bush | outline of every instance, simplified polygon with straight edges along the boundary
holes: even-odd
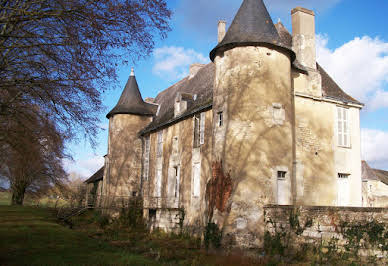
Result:
[[[109,223],[109,215],[103,214],[100,212],[95,212],[95,220],[97,224],[98,224],[101,229],[104,229]]]
[[[120,212],[119,221],[121,225],[136,229],[144,229],[145,227],[145,223],[143,219],[143,203],[141,198],[139,197],[135,197],[137,198],[131,198],[128,203],[128,207],[122,207]]]
[[[214,248],[218,248],[217,249],[221,247],[222,233],[219,228],[218,225],[212,222],[211,222],[207,224],[205,231],[204,240],[206,249],[208,249],[210,246],[211,244]]]

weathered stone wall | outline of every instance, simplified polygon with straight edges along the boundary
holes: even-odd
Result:
[[[286,171],[284,190],[287,196],[284,200],[291,204],[291,188],[293,153],[293,130],[292,123],[294,115],[292,101],[291,70],[290,59],[288,55],[271,48],[247,46],[233,48],[217,55],[214,61],[216,65],[216,72],[213,101],[213,115],[214,141],[213,157],[214,163],[222,163],[223,173],[231,179],[232,189],[228,203],[224,210],[214,209],[213,221],[223,230],[225,242],[242,247],[261,247],[264,233],[263,214],[262,205],[278,202],[277,171]],[[223,126],[218,125],[218,112],[223,112]]]
[[[335,207],[298,207],[288,206],[268,205],[264,207],[265,213],[265,220],[267,235],[267,241],[274,239],[286,248],[294,249],[300,249],[306,244],[314,246],[322,250],[327,252],[329,248],[338,252],[348,252],[362,256],[376,257],[382,263],[388,263],[388,208],[378,208]]]
[[[381,207],[388,208],[388,185],[387,185],[380,181],[376,180],[366,180],[368,181],[363,181],[362,187],[363,195],[363,206],[366,207]]]
[[[211,176],[212,118],[212,110],[204,111],[205,117],[204,143],[196,148],[193,147],[194,137],[194,117],[190,117],[163,129],[163,150],[162,155],[158,159],[157,152],[157,139],[158,132],[154,132],[150,134],[150,144],[149,175],[148,180],[143,180],[143,193],[145,200],[145,206],[144,215],[146,219],[153,219],[156,221],[151,221],[153,227],[158,227],[167,230],[176,229],[177,225],[177,214],[184,215],[183,225],[186,227],[194,227],[201,231],[204,228],[207,214],[206,209],[205,194],[207,181]],[[193,163],[200,163],[200,194],[197,198],[193,194]],[[161,191],[161,195],[156,197],[156,173],[158,168],[162,167]],[[179,167],[179,189],[175,195],[175,167]],[[155,209],[157,217],[153,218],[148,215]],[[196,115],[200,116],[201,112]]]
[[[105,165],[106,171],[104,175],[104,188],[103,203],[104,207],[110,207],[114,205],[119,205],[127,203],[129,198],[139,194],[140,192],[142,152],[142,141],[138,134],[138,132],[151,122],[151,118],[146,116],[142,116],[126,114],[116,114],[109,119],[109,128],[108,151]]]
[[[310,69],[307,75],[293,71],[293,82],[295,98],[295,128],[296,136],[295,140],[296,150],[296,167],[295,171],[296,177],[296,203],[303,205],[337,206],[338,173],[344,173],[349,175],[349,198],[346,206],[362,206],[361,197],[361,164],[359,108],[326,99],[322,95],[321,75],[315,69]],[[349,139],[351,144],[347,147],[342,147],[338,144],[337,111],[337,105],[348,109],[348,121],[350,138]]]

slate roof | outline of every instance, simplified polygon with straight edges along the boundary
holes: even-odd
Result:
[[[101,167],[99,170],[88,179],[85,181],[83,182],[88,184],[92,183],[102,180],[103,180],[104,168],[105,167]]]
[[[376,174],[380,181],[385,184],[388,185],[388,171],[377,169],[373,169],[373,170]]]
[[[187,77],[158,94],[154,102],[160,106],[158,115],[153,117],[153,121],[144,129],[139,133],[143,135],[157,130],[184,119],[202,110],[210,109],[212,105],[214,80],[215,76],[215,66],[212,62],[202,67],[193,78]],[[319,64],[317,64],[317,68],[322,77],[322,89],[324,97],[357,104],[362,104],[345,93],[333,80]],[[197,100],[188,102],[188,107],[186,111],[178,117],[174,117],[174,106],[175,98],[178,92],[182,93],[197,94]],[[279,38],[281,38],[281,42],[290,47],[292,46],[292,36],[284,26],[283,24],[279,22],[275,25],[275,29],[279,32]],[[303,71],[304,67],[300,65],[297,60],[294,60],[293,67]]]
[[[263,45],[281,48],[287,51],[291,54],[292,62],[295,58],[295,54],[292,50],[290,45],[283,43],[263,2],[263,0],[244,0],[224,38],[210,53],[210,58],[213,62],[217,51],[229,49],[238,46]]]
[[[136,79],[132,69],[132,72],[128,80],[119,100],[117,104],[106,116],[108,119],[112,116],[116,114],[130,114],[151,116],[157,113],[156,112],[158,107],[155,105],[144,102],[141,95]]]
[[[388,171],[377,169],[373,169],[368,165],[366,161],[362,161],[362,179],[365,180],[372,180],[379,181],[387,185],[388,185]]]
[[[158,115],[154,117],[153,121],[141,132],[143,134],[152,131],[169,124],[185,118],[186,117],[201,110],[207,109],[211,108],[213,96],[213,89],[215,73],[215,66],[213,63],[209,63],[200,69],[195,76],[191,78],[187,77],[158,94],[154,102],[160,105],[160,107]],[[188,101],[187,109],[183,114],[178,117],[174,118],[174,106],[175,98],[178,92],[183,93],[196,94],[196,100]]]
[[[374,170],[368,165],[366,161],[362,161],[362,179],[365,180],[375,180],[379,181],[379,179]]]

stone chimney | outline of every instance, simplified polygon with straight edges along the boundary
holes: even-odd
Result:
[[[218,23],[218,43],[220,43],[223,39],[225,37],[226,31],[226,21],[222,20],[221,19]]]
[[[300,7],[296,7],[291,11],[292,19],[292,47],[296,54],[297,60],[303,65],[311,69],[316,69],[316,54],[315,31],[315,15],[313,11]]]

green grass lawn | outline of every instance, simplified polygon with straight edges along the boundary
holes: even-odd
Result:
[[[10,205],[11,199],[11,193],[7,192],[0,192],[0,205]]]
[[[132,254],[120,248],[115,247],[101,240],[91,238],[85,233],[69,229],[56,223],[55,217],[49,209],[29,207],[0,206],[0,265],[155,265],[154,261],[141,256]]]
[[[26,206],[36,206],[38,205],[44,207],[55,207],[53,206],[62,207],[68,205],[66,201],[61,199],[57,201],[56,199],[51,199],[46,196],[38,199],[32,199],[30,195],[26,195],[23,204]],[[0,206],[3,205],[10,205],[12,196],[11,192],[0,192]]]

